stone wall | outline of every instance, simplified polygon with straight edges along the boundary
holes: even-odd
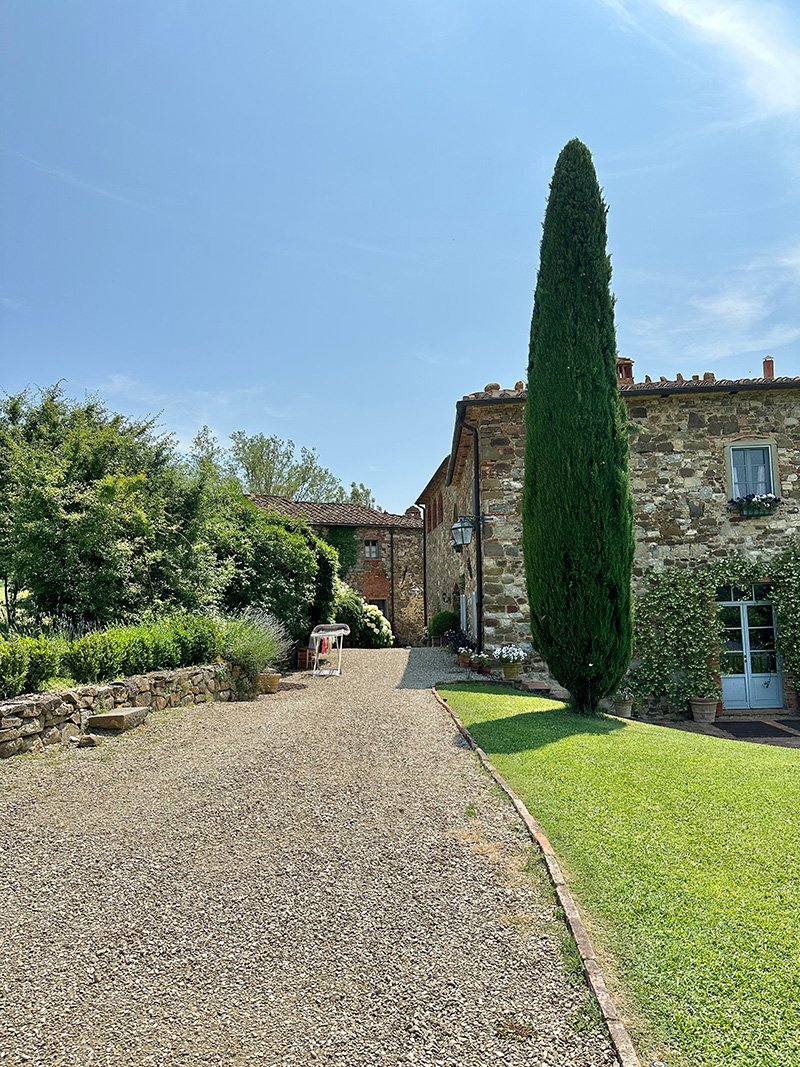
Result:
[[[154,672],[113,682],[84,685],[67,690],[21,696],[0,703],[0,758],[27,751],[40,751],[45,747],[62,743],[79,734],[93,713],[121,707],[143,706],[158,710],[169,707],[185,706],[214,701],[226,701],[236,698],[237,672],[220,665],[179,668],[175,670]]]
[[[800,534],[800,390],[783,390],[691,393],[651,397],[624,393],[631,425],[630,472],[634,503],[635,544],[634,587],[641,587],[649,574],[669,567],[742,556],[765,563],[764,578],[768,578],[769,560],[794,535]],[[487,649],[508,642],[530,646],[529,614],[522,551],[521,501],[524,466],[524,403],[518,401],[473,407],[467,414],[479,426],[484,547],[484,642]],[[473,514],[471,449],[463,443],[455,464],[453,485],[444,486],[444,473],[427,488],[426,505],[442,493],[444,522],[428,534],[428,614],[454,606],[453,593],[462,584],[469,594],[474,586],[474,544],[458,556],[449,545],[453,514]],[[776,458],[775,491],[784,502],[773,515],[744,519],[728,510],[727,501],[732,496],[726,450],[735,443],[771,443]],[[470,433],[461,434],[469,445]]]
[[[399,645],[419,645],[424,625],[422,537],[422,530],[398,528],[394,530],[394,593],[392,626]]]
[[[516,404],[491,405],[482,409],[480,423],[481,503],[485,519],[483,532],[484,610],[484,635],[486,648],[492,648],[509,642],[531,648],[530,623],[522,545],[522,517],[521,508],[524,473],[525,436],[523,426],[524,405]]]
[[[635,542],[634,585],[641,584],[650,572],[707,560],[722,560],[738,555],[766,563],[800,527],[800,390],[787,390],[641,398],[627,397],[631,426],[630,471],[635,510]],[[731,495],[725,446],[749,441],[774,443],[777,463],[775,492],[784,502],[772,516],[742,519],[728,510],[727,502]]]
[[[462,590],[468,598],[468,605],[475,587],[475,564],[474,543],[458,554],[453,548],[451,541],[451,528],[456,517],[472,514],[472,460],[470,456],[465,468],[449,487],[444,485],[445,475],[441,475],[430,485],[426,501],[426,538],[428,621],[436,614],[443,611],[453,611],[458,615]],[[442,495],[442,519],[434,525],[432,517],[438,512],[434,502]],[[467,631],[472,634],[469,610]]]

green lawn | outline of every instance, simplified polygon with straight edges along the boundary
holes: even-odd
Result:
[[[800,1063],[800,751],[725,740],[605,716],[580,718],[559,702],[527,696],[496,685],[457,685],[440,690],[506,779],[521,796],[550,837],[600,953],[609,955],[607,972],[645,1059],[659,1054],[673,1067],[798,1067]]]

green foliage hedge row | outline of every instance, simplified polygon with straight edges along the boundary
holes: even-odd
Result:
[[[291,642],[284,627],[267,613],[251,609],[229,618],[185,613],[171,615],[146,623],[91,632],[70,642],[60,637],[15,637],[8,641],[0,640],[0,699],[37,691],[51,678],[62,672],[81,684],[110,680],[160,669],[171,669],[225,660],[252,674],[284,664]]]

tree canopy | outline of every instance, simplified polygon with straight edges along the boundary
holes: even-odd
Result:
[[[207,425],[194,438],[191,454],[192,460],[198,470],[213,471],[218,478],[231,478],[248,494],[285,497],[296,500],[357,503],[377,508],[372,492],[362,483],[352,483],[348,492],[333,473],[322,465],[315,448],[302,447],[298,450],[293,441],[262,433],[250,434],[238,430],[231,434],[229,447],[222,446]]]

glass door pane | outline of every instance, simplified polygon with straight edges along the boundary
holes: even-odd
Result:
[[[770,604],[761,604],[747,605],[747,646],[749,671],[748,684],[751,708],[774,708],[783,706],[783,697],[778,668],[775,638],[774,609]]]

